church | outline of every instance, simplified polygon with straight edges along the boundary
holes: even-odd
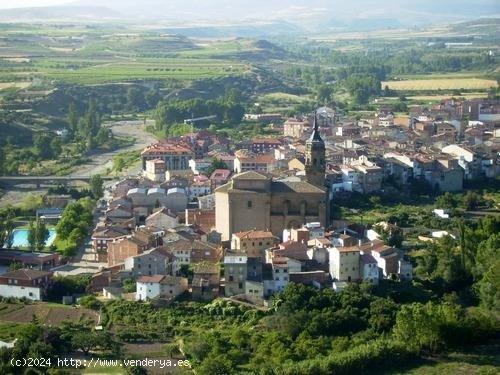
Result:
[[[231,181],[215,190],[216,231],[222,234],[222,241],[231,240],[232,233],[253,229],[262,230],[269,230],[276,236],[281,237],[284,229],[296,228],[307,222],[319,222],[324,226],[328,225],[329,211],[329,206],[327,190],[324,186],[325,178],[325,145],[320,135],[318,127],[315,120],[313,132],[306,142],[306,181],[276,181],[253,170],[235,175]]]

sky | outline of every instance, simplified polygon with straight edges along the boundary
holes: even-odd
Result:
[[[44,6],[57,5],[66,3],[70,2],[67,0],[0,0],[0,9],[11,8],[27,7]]]

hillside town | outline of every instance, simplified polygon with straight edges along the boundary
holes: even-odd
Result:
[[[382,279],[412,280],[414,267],[403,250],[384,241],[382,232],[390,224],[382,222],[375,226],[336,218],[332,210],[338,199],[396,191],[409,193],[416,186],[433,194],[462,191],[468,182],[495,178],[499,175],[498,142],[500,135],[500,102],[488,100],[458,100],[448,99],[437,105],[411,107],[409,116],[400,117],[388,106],[383,106],[374,114],[347,119],[337,108],[320,107],[315,112],[285,119],[273,114],[247,117],[252,120],[270,122],[275,135],[237,142],[207,130],[201,130],[178,137],[172,137],[146,147],[141,154],[141,173],[107,185],[104,197],[97,209],[89,246],[84,255],[85,264],[75,262],[73,275],[92,273],[89,291],[105,299],[126,299],[167,305],[183,294],[194,300],[207,301],[220,297],[258,306],[269,306],[273,296],[292,282],[340,291],[349,284],[363,281],[376,284]],[[65,275],[68,264],[63,264],[56,253],[26,253],[12,249],[0,253],[2,263],[20,262],[23,267],[0,275],[0,296],[43,300],[54,274]],[[56,222],[68,201],[60,197],[39,213]],[[446,218],[446,209],[434,213]]]

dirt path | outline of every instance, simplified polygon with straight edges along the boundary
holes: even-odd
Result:
[[[133,145],[115,150],[110,152],[96,154],[90,157],[92,161],[76,167],[75,172],[71,173],[70,176],[85,176],[97,174],[105,174],[107,169],[112,168],[114,156],[123,152],[140,150],[153,143],[157,142],[156,137],[145,130],[145,126],[143,121],[120,121],[103,124],[110,128],[115,136],[120,137],[132,137],[136,140]],[[37,189],[33,185],[31,188],[27,187],[22,189],[14,188],[0,192],[0,208],[10,204],[13,205],[19,204],[26,196],[30,192],[37,194],[45,194],[47,189]],[[128,175],[137,175],[140,171],[140,164],[123,171]],[[152,125],[153,121],[149,120],[146,125]]]
[[[100,174],[105,174],[107,169],[112,168],[114,156],[123,152],[140,150],[153,143],[157,142],[156,137],[150,133],[146,131],[143,121],[138,121],[121,121],[105,124],[105,126],[109,127],[115,136],[120,137],[131,137],[135,138],[135,143],[130,146],[118,149],[113,151],[94,155],[90,157],[92,161],[82,165],[78,166],[76,171],[69,176],[78,176]],[[132,173],[139,173],[139,167],[136,171],[132,169]]]

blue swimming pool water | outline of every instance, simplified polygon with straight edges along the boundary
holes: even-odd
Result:
[[[26,229],[16,229],[12,231],[13,240],[12,247],[29,247],[28,236],[28,230]],[[49,229],[49,236],[45,243],[45,246],[50,246],[54,241],[56,237],[56,233],[55,229]]]

